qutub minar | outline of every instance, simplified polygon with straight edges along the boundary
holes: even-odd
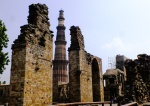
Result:
[[[60,82],[68,82],[68,73],[67,68],[68,60],[66,60],[66,45],[67,43],[65,39],[65,29],[66,27],[64,25],[64,20],[65,20],[63,12],[65,11],[61,10],[59,12],[58,22],[58,26],[56,27],[57,29],[57,34],[55,44],[55,53],[53,63],[53,80],[55,83]]]

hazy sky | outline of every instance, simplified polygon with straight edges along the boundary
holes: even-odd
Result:
[[[56,27],[58,24],[58,20],[59,10],[62,9],[64,10],[65,21],[66,31],[67,49],[70,45],[70,33],[69,29],[72,25],[79,26],[81,30],[84,37],[85,47],[86,51],[98,57],[102,58],[102,62],[103,66],[103,74],[108,67],[108,57],[115,57],[117,54],[124,55],[129,58],[135,59],[137,55],[143,53],[150,54],[150,46],[149,48],[150,42],[150,0],[0,0],[0,18],[5,24],[8,30],[7,33],[10,41],[9,42],[8,48],[3,50],[9,52],[9,56],[11,61],[11,46],[20,33],[20,26],[27,24],[27,18],[29,9],[28,8],[29,4],[43,3],[47,5],[49,9],[49,16],[51,25],[50,29],[54,31],[54,42],[56,38]],[[10,76],[10,72],[11,64],[10,62],[2,76],[0,74],[0,80],[2,81],[6,80],[9,84]]]

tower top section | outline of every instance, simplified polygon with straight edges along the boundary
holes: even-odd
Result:
[[[65,20],[64,16],[64,12],[65,11],[61,10],[59,12],[58,22],[58,26],[64,26],[64,20]]]
[[[59,11],[59,15],[58,20],[65,20],[64,15],[64,11],[62,9]]]

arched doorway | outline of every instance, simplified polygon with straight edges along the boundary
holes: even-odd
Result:
[[[92,64],[92,83],[93,97],[93,102],[100,101],[100,76],[98,63],[96,59],[93,59]]]

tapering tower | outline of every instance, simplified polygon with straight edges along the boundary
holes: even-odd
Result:
[[[58,82],[68,82],[68,75],[67,68],[68,60],[66,60],[66,46],[67,42],[65,40],[65,31],[64,20],[65,20],[63,12],[65,11],[61,10],[59,12],[58,22],[58,26],[56,27],[57,29],[57,34],[55,44],[55,54],[53,62],[53,80],[55,83]]]

